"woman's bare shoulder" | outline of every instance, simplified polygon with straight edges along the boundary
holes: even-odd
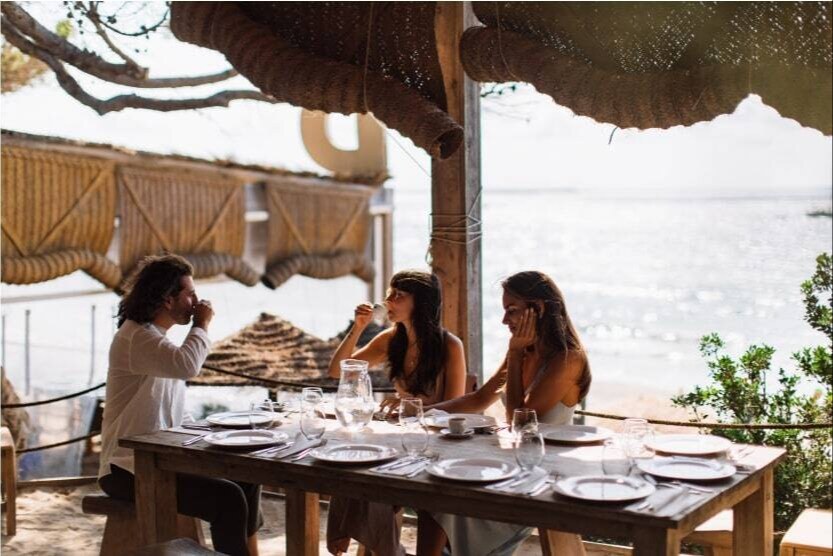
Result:
[[[550,370],[563,376],[578,378],[585,368],[587,359],[585,352],[580,350],[571,350],[562,356],[554,358],[550,366]]]
[[[446,347],[450,349],[457,349],[462,350],[464,347],[463,342],[455,335],[449,332],[446,332],[446,340],[445,338]]]

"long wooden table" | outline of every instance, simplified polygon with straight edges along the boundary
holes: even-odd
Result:
[[[547,492],[535,497],[492,491],[479,486],[441,480],[422,473],[413,479],[373,473],[364,466],[343,466],[318,463],[309,458],[293,462],[214,448],[201,441],[186,447],[181,446],[187,435],[164,431],[120,440],[120,445],[135,450],[136,506],[141,538],[146,545],[175,538],[176,526],[175,474],[179,472],[278,486],[286,490],[287,555],[318,555],[319,533],[318,494],[338,495],[418,508],[430,511],[464,515],[586,535],[632,539],[636,556],[679,554],[681,539],[700,524],[725,509],[734,508],[734,554],[756,556],[773,554],[773,469],[785,453],[784,449],[757,446],[743,458],[745,463],[755,465],[756,471],[712,484],[714,492],[690,497],[677,514],[661,518],[647,510],[637,511],[634,505],[586,503]],[[486,456],[515,461],[508,440],[497,435],[475,435],[468,440],[451,441],[432,434],[429,448],[442,458]],[[572,447],[548,445],[542,467],[564,476],[601,474],[601,446]],[[396,425],[374,421],[368,431],[354,434],[352,440],[401,447]],[[350,439],[333,424],[325,435],[331,445]],[[298,426],[291,422],[281,427],[293,436]]]

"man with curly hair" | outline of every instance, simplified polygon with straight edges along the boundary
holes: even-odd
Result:
[[[214,315],[210,302],[198,298],[195,290],[192,265],[182,257],[170,254],[145,258],[127,287],[118,309],[118,330],[111,345],[102,433],[102,448],[99,472],[99,483],[103,491],[114,498],[135,501],[134,460],[132,450],[117,446],[120,438],[153,432],[181,425],[185,398],[185,381],[198,375],[211,347],[206,330]],[[214,548],[222,553],[247,556],[257,554],[256,532],[260,525],[260,486],[221,479],[212,479],[193,475],[177,474],[177,512],[210,521]],[[192,323],[190,331],[179,347],[166,338],[166,333],[174,324],[185,325]]]

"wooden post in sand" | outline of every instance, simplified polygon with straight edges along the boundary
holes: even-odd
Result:
[[[431,257],[433,270],[442,281],[444,299],[443,308],[445,327],[462,339],[467,359],[468,372],[477,375],[479,385],[483,382],[482,359],[482,306],[480,222],[480,142],[479,85],[465,76],[459,54],[459,45],[464,29],[477,23],[470,2],[438,2],[435,13],[435,33],[438,56],[442,70],[448,114],[464,127],[465,137],[464,142],[455,154],[446,160],[432,159],[432,218]]]

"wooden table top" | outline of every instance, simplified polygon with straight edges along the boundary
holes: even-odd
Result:
[[[120,446],[159,454],[172,471],[221,476],[242,480],[248,477],[257,482],[327,494],[358,497],[385,503],[409,505],[425,509],[521,523],[533,524],[546,514],[550,523],[562,516],[580,530],[582,519],[621,524],[620,532],[627,532],[632,525],[691,530],[703,521],[740,500],[757,489],[761,472],[779,461],[786,454],[783,449],[757,446],[743,458],[743,463],[755,466],[756,471],[748,475],[737,474],[731,478],[709,483],[712,493],[695,496],[682,512],[666,517],[659,517],[646,510],[639,511],[629,508],[638,504],[591,503],[572,499],[548,491],[536,497],[489,490],[480,485],[438,479],[424,472],[411,479],[368,471],[369,465],[341,465],[317,462],[308,457],[296,462],[250,455],[246,452],[215,448],[201,441],[189,446],[181,446],[188,436],[181,433],[162,431],[119,440]],[[466,457],[487,457],[515,462],[510,440],[506,434],[476,434],[466,440],[449,440],[432,433],[428,449],[443,459]],[[566,446],[547,444],[542,467],[563,477],[602,474],[602,445]],[[350,442],[385,445],[401,450],[399,428],[395,424],[374,421],[365,431],[348,435],[332,420],[325,434],[329,446]],[[293,437],[298,431],[297,419],[290,419],[278,428]]]

